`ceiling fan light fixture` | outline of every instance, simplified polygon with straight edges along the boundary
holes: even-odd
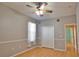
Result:
[[[35,15],[40,15],[40,12],[38,11],[34,12],[37,14]]]
[[[43,15],[43,11],[40,11],[40,14]]]
[[[52,13],[54,11],[50,10],[45,10],[44,8],[49,4],[46,2],[33,2],[34,6],[32,5],[26,5],[26,6],[35,8],[35,14],[39,16],[43,16],[45,11],[47,13]]]
[[[41,16],[39,15],[43,15],[43,11],[36,11],[36,13],[35,11],[36,15]]]

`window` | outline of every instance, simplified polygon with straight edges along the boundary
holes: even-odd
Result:
[[[36,24],[31,22],[29,22],[28,25],[28,39],[30,42],[34,42],[36,38]]]

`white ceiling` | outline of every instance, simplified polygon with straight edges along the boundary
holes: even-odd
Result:
[[[30,8],[25,5],[31,2],[5,2],[2,4],[4,4],[9,7],[19,12],[24,14],[25,15],[33,18],[39,20],[43,20],[51,18],[60,17],[64,16],[75,15],[76,7],[76,3],[74,2],[48,2],[48,6],[44,8],[53,10],[53,13],[52,14],[44,13],[46,14],[42,17],[38,16],[34,13],[35,11],[35,9],[34,8]],[[32,3],[32,5],[33,5],[33,4]]]

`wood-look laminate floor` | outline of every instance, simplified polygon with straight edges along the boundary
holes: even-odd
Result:
[[[32,49],[23,53],[16,56],[17,57],[76,57],[77,55],[75,51],[73,50],[75,49],[70,49],[66,51],[60,51],[52,49],[46,48],[42,48],[39,47]]]

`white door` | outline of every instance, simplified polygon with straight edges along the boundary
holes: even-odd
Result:
[[[49,47],[49,46],[48,43],[49,45],[48,38],[49,40],[48,35],[48,28],[46,27],[42,27],[42,35],[41,33],[42,37],[42,46],[45,47]]]
[[[54,48],[54,27],[52,26],[43,26],[42,29],[42,45],[43,47]]]

